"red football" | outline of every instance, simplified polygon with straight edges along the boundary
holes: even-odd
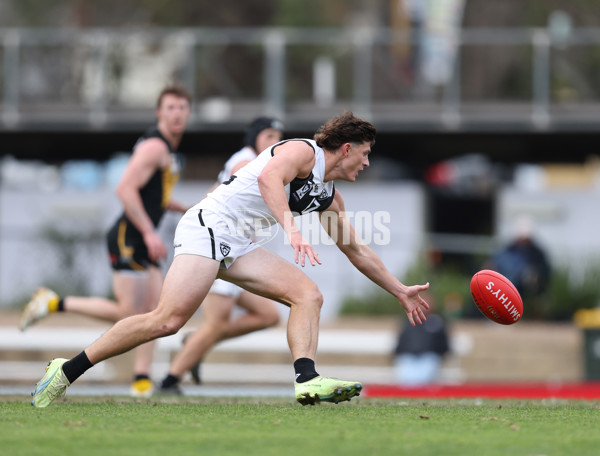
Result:
[[[473,275],[470,285],[471,294],[475,303],[481,312],[489,319],[494,322],[505,325],[513,324],[520,320],[523,313],[523,303],[519,293],[510,280],[501,274],[492,270],[482,270]]]

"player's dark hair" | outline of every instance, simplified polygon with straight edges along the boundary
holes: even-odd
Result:
[[[347,142],[357,144],[361,144],[367,142],[373,146],[375,142],[376,130],[373,124],[357,117],[351,111],[345,111],[340,115],[329,120],[318,129],[313,138],[319,147],[332,151],[337,149]]]
[[[157,108],[160,108],[162,100],[165,95],[173,95],[177,97],[184,98],[191,104],[192,98],[190,93],[183,85],[179,84],[173,84],[164,87],[161,91],[157,99]]]

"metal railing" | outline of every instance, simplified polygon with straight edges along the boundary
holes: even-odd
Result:
[[[69,128],[90,129],[117,129],[145,123],[152,118],[155,93],[169,80],[178,79],[190,88],[195,100],[191,129],[237,128],[251,116],[262,113],[280,115],[290,127],[310,126],[346,108],[377,122],[379,130],[442,130],[582,128],[596,129],[600,109],[596,62],[600,57],[600,29],[575,28],[567,37],[555,38],[546,28],[492,29],[462,29],[451,41],[443,62],[450,77],[431,84],[420,74],[424,46],[409,34],[389,29],[195,28],[167,29],[0,29],[0,130]]]

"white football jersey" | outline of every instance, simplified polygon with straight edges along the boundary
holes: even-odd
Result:
[[[233,169],[240,163],[254,160],[257,156],[254,150],[249,146],[245,146],[240,150],[232,155],[227,161],[224,166],[224,169],[219,173],[217,178],[219,183],[223,183],[231,177]]]
[[[297,178],[285,186],[285,190],[290,208],[295,216],[315,211],[322,211],[328,208],[333,200],[335,189],[333,181],[324,182],[325,168],[325,151],[318,146],[314,140],[304,139],[292,139],[280,142],[264,150],[252,161],[246,165],[210,193],[195,208],[208,210],[220,215],[239,228],[243,227],[244,235],[251,236],[259,229],[267,227],[277,223],[261,194],[258,184],[258,177],[268,162],[273,156],[273,151],[279,146],[289,141],[304,141],[312,147],[315,153],[315,164],[309,176],[303,179]]]

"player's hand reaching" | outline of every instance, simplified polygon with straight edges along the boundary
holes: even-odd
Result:
[[[416,326],[416,323],[422,324],[426,319],[425,311],[429,309],[429,304],[421,297],[419,293],[428,289],[429,287],[429,282],[424,285],[407,286],[404,293],[397,297],[407,314],[408,319],[412,326]]]
[[[305,265],[305,255],[309,261],[312,266],[316,266],[317,263],[322,265],[322,263],[317,254],[310,243],[303,238],[302,234],[298,231],[293,231],[289,236],[289,240],[291,245],[294,250],[294,260],[297,265],[300,260],[300,264],[303,268]]]

